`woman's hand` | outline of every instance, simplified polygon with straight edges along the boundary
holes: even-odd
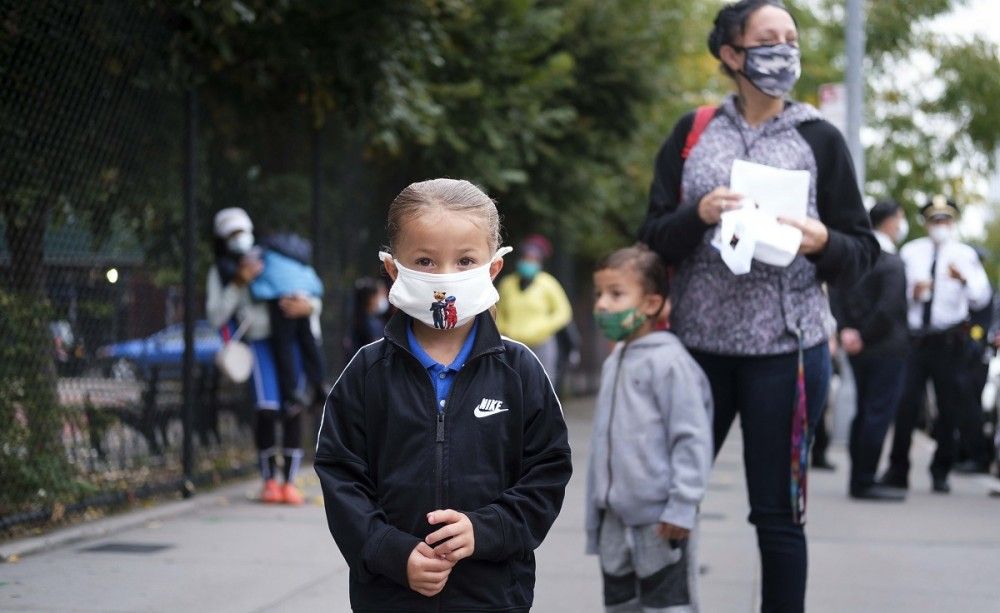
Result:
[[[778,218],[779,222],[799,229],[803,235],[799,250],[799,254],[804,255],[816,254],[822,251],[826,246],[829,240],[829,232],[825,224],[814,218],[808,218],[804,221],[800,221],[784,218]]]
[[[724,187],[718,187],[703,197],[698,205],[698,214],[702,221],[709,225],[714,225],[719,223],[723,212],[730,210],[740,208],[743,196]]]
[[[313,308],[311,301],[306,297],[301,295],[291,295],[282,297],[279,301],[279,306],[285,316],[291,319],[297,319],[310,316],[312,314]]]

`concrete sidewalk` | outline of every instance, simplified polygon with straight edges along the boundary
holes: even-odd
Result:
[[[305,471],[303,480],[310,500],[304,508],[273,507],[255,503],[256,483],[249,482],[197,497],[194,504],[115,520],[118,524],[98,524],[61,546],[0,565],[0,611],[348,611],[347,568],[327,531],[317,480],[311,471]],[[906,504],[896,505],[850,502],[845,495],[847,462],[841,449],[832,449],[831,457],[839,467],[835,473],[811,473],[809,612],[957,611],[1000,611],[1000,499],[986,497],[987,483],[983,478],[953,477],[951,496],[932,496],[925,471],[932,446],[922,438],[915,445],[914,487]],[[759,590],[759,568],[753,531],[748,524],[738,436],[731,436],[717,463],[703,511],[701,548],[703,612],[755,612]],[[566,403],[576,467],[562,514],[539,552],[535,611],[583,613],[600,611],[600,580],[595,558],[583,556],[583,496],[592,399]],[[59,542],[58,535],[49,535],[48,544]],[[17,543],[0,546],[10,551]]]

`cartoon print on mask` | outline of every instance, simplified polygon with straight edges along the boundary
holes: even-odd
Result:
[[[434,327],[438,329],[445,329],[445,321],[444,317],[446,305],[445,300],[446,292],[442,291],[434,291],[434,300],[431,304],[430,309],[432,312]]]
[[[448,296],[446,300],[445,313],[446,329],[452,329],[456,326],[458,318],[456,304],[456,296]]]

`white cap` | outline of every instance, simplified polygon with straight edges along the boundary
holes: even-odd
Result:
[[[253,224],[248,214],[242,208],[236,207],[231,207],[220,210],[216,214],[214,220],[214,232],[217,237],[221,238],[225,238],[229,236],[234,232],[238,231],[253,232]]]

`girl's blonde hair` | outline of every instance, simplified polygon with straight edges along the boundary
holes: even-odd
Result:
[[[425,211],[435,208],[440,208],[477,217],[482,220],[484,228],[488,235],[488,244],[491,251],[498,249],[501,239],[501,227],[499,214],[495,202],[481,189],[469,181],[444,178],[438,178],[410,184],[398,194],[389,207],[387,229],[390,250],[394,251],[399,236],[405,223]]]

